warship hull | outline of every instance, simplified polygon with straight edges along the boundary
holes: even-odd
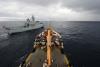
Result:
[[[20,63],[19,67],[70,67],[68,58],[64,53],[63,49],[64,49],[62,40],[60,34],[53,30],[48,28],[47,30],[43,32],[36,36],[34,43],[32,52],[29,53],[24,59],[22,63]]]
[[[47,54],[46,56],[46,51],[42,50],[43,49],[39,48],[34,51],[36,52],[31,52],[28,56],[25,61],[24,61],[26,65],[23,64],[22,66],[22,64],[18,67],[29,67],[27,66],[32,67],[43,67],[44,59],[45,61]],[[52,65],[49,67],[71,67],[67,65],[70,63],[69,62],[68,59],[65,54],[62,54],[60,50],[58,49],[60,48],[55,48],[57,47],[53,48],[51,49],[53,49],[52,53],[52,57],[53,61],[52,59]]]
[[[7,30],[7,32],[9,35],[18,33],[22,32],[35,30],[41,28],[43,28],[43,24],[34,24],[36,25],[31,25],[27,27],[22,26],[16,27],[10,28],[12,29]]]

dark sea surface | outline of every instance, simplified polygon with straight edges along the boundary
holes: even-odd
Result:
[[[100,67],[100,22],[98,21],[47,21],[43,22],[47,28],[48,24],[51,24],[55,30],[61,34],[64,42],[65,53],[69,56],[71,64],[74,66],[72,67]],[[17,64],[18,60],[22,57],[32,49],[32,47],[36,34],[40,33],[43,29],[40,29],[32,31],[20,33],[10,36],[9,35],[6,39],[5,37],[6,32],[2,28],[3,25],[10,26],[19,25],[17,26],[22,25],[23,25],[24,22],[20,21],[21,22],[15,21],[17,22],[12,21],[12,22],[7,21],[5,22],[0,22],[0,39],[1,37],[0,42],[0,67],[15,67],[15,64]],[[3,37],[4,35],[4,39]]]

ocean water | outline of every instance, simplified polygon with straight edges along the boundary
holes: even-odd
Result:
[[[71,64],[75,67],[99,67],[100,65],[100,22],[98,21],[41,21],[45,24],[45,28],[46,27],[50,24],[55,30],[61,34],[64,42],[65,53],[69,56]],[[3,36],[5,36],[7,35],[4,35],[5,31],[2,27],[4,25],[10,26],[19,25],[23,25],[24,22],[20,21],[12,22],[5,21],[7,22],[0,22],[0,33],[1,37],[0,44],[0,67],[15,67],[15,65],[18,61],[18,60],[32,49],[33,41],[34,41],[34,37],[35,37],[37,33],[41,32],[43,29],[36,30],[28,32],[25,32],[13,35],[6,38],[6,37],[3,40]]]

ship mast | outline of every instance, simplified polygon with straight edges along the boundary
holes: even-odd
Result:
[[[33,22],[35,22],[35,19],[33,15],[32,14],[32,18],[31,16]]]

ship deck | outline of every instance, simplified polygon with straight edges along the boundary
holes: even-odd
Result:
[[[51,28],[48,28],[47,31],[44,32],[44,34],[40,34],[43,36],[39,36],[43,38],[45,36],[46,36],[46,40],[45,38],[46,42],[45,46],[42,42],[41,44],[43,45],[40,46],[40,45],[40,44],[36,45],[35,43],[35,45],[40,47],[37,47],[37,48],[34,46],[35,50],[36,49],[35,52],[30,53],[28,57],[26,58],[24,66],[27,67],[70,67],[69,64],[69,62],[66,56],[66,55],[61,52],[61,49],[63,49],[61,46],[63,45],[60,40],[61,36],[59,35],[60,34],[54,31],[53,32]],[[52,38],[55,36],[56,40],[55,38],[52,42]],[[39,42],[42,40],[37,41]],[[59,47],[60,45],[60,49]]]
[[[43,64],[46,59],[46,51],[42,50],[44,49],[38,48],[37,48],[35,52],[30,54],[26,60],[26,64],[30,64],[29,67],[43,67]],[[53,59],[52,66],[50,67],[67,67],[66,63],[67,64],[69,64],[68,59],[64,57],[66,56],[63,54],[62,55],[59,48],[53,48],[52,53],[52,61]]]

